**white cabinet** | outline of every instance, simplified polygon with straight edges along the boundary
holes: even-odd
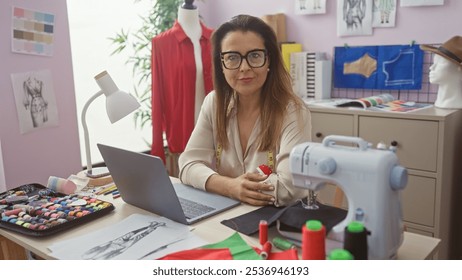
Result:
[[[435,108],[429,108],[410,113],[390,113],[348,109],[344,108],[330,108],[310,106],[312,121],[312,140],[319,143],[326,136],[334,134],[360,137],[369,142],[375,147],[380,141],[389,146],[396,146],[396,151],[401,165],[407,168],[409,177],[408,184],[402,194],[403,216],[407,231],[440,238],[442,242],[439,250],[438,258],[445,259],[462,259],[462,225],[460,205],[461,198],[462,158],[462,110],[446,110]],[[326,192],[332,195],[332,189]]]

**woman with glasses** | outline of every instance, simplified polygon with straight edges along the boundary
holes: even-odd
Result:
[[[204,100],[199,118],[185,150],[179,158],[180,178],[182,182],[189,185],[236,199],[248,204],[261,206],[272,205],[281,206],[307,196],[307,190],[295,187],[292,183],[292,176],[289,169],[289,156],[293,147],[297,144],[309,141],[311,129],[309,112],[301,99],[293,93],[289,73],[285,70],[275,33],[267,24],[257,17],[245,15],[239,15],[217,28],[212,35],[214,91],[208,94]],[[265,174],[256,171],[260,169],[266,170]],[[266,169],[272,170],[271,175]],[[265,169],[261,165],[269,167]]]

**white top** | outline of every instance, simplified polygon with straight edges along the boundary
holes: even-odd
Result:
[[[203,74],[203,66],[201,56],[201,51],[200,40],[202,33],[202,28],[200,24],[198,9],[185,9],[180,7],[178,11],[178,22],[184,31],[186,35],[190,38],[194,48],[194,55],[196,68],[195,107],[195,123],[199,115],[201,105],[205,96],[205,88]]]
[[[434,55],[433,63],[430,67],[429,80],[431,84],[438,84],[438,91],[437,98],[435,102],[435,107],[450,109],[462,109],[462,67],[458,66],[447,59],[437,54]]]
[[[215,170],[217,140],[215,130],[216,126],[215,113],[216,104],[215,103],[216,95],[213,91],[205,98],[198,121],[184,151],[179,157],[180,178],[182,182],[204,190],[206,182],[211,175],[218,173],[224,176],[234,178],[248,172],[256,172],[257,167],[262,164],[268,164],[268,152],[259,152],[257,137],[260,132],[260,118],[256,123],[248,142],[247,151],[243,154],[240,142],[237,115],[237,107],[233,101],[228,110],[230,118],[227,130],[228,138],[230,142],[228,148],[221,152],[219,168]],[[295,145],[309,141],[311,137],[311,118],[307,107],[299,115],[293,106],[289,106],[287,115],[283,123],[280,146],[273,152],[274,158],[274,166],[273,173],[265,180],[276,188],[271,194],[276,198],[275,206],[285,205],[299,198],[306,198],[309,190],[293,187],[291,173],[289,169],[289,156],[292,149]]]

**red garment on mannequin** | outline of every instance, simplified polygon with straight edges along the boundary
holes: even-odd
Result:
[[[196,69],[193,44],[184,32],[177,20],[172,28],[158,35],[152,39],[152,55],[151,60],[152,82],[152,122],[153,134],[151,154],[160,157],[165,161],[163,134],[165,130],[169,150],[173,153],[182,153],[194,128],[195,105]],[[212,30],[201,23],[202,33],[200,40],[205,92],[205,96],[213,89],[211,61],[211,44],[210,39]]]

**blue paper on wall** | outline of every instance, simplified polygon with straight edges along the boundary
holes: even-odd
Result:
[[[334,61],[334,87],[339,88],[387,89],[392,90],[404,89],[411,90],[416,90],[421,89],[422,79],[423,57],[423,52],[418,45],[412,45],[367,46],[355,47],[336,47]]]

